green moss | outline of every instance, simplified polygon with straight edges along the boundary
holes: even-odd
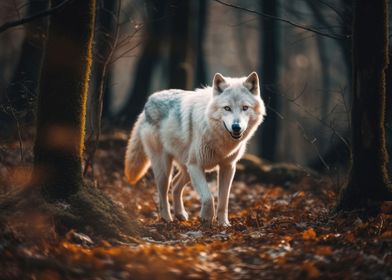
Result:
[[[37,230],[43,239],[53,226],[58,235],[63,236],[70,230],[74,230],[88,235],[95,240],[99,240],[103,239],[107,240],[137,243],[140,242],[139,237],[149,235],[136,221],[131,219],[125,211],[99,190],[91,186],[84,186],[76,193],[72,195],[66,200],[48,201],[40,193],[39,188],[30,186],[0,197],[0,224],[15,224],[16,221],[21,221],[28,230],[37,235]],[[41,217],[37,220],[46,221],[43,225],[37,224],[36,219],[23,219],[30,216]],[[30,234],[24,230],[26,237]]]
[[[92,47],[95,19],[95,0],[74,1],[62,10],[51,17],[40,82],[37,115],[37,130],[34,148],[35,179],[39,179],[39,184],[44,186],[43,190],[45,194],[51,196],[55,199],[64,198],[78,191],[81,185],[81,163],[83,156],[87,92],[92,60]],[[62,1],[54,0],[51,5],[56,5]]]

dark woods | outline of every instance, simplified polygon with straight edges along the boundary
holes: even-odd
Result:
[[[300,0],[294,1],[266,0],[262,1],[246,0],[8,0],[0,2],[0,279],[60,279],[64,278],[165,279],[253,278],[272,279],[345,278],[390,278],[392,223],[391,207],[392,101],[392,82],[390,34],[391,6],[388,0]],[[211,85],[215,73],[236,77],[247,75],[253,71],[258,72],[261,82],[261,93],[267,108],[267,118],[248,148],[248,153],[238,164],[230,199],[229,216],[232,227],[203,227],[197,217],[201,205],[195,192],[189,184],[184,191],[184,201],[191,218],[187,221],[162,222],[158,219],[155,187],[150,172],[136,187],[130,187],[123,174],[124,154],[130,129],[151,92],[169,88],[192,89]],[[208,183],[214,189],[217,182],[207,176]]]

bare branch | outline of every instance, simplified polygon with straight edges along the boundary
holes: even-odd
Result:
[[[56,6],[47,10],[41,12],[34,15],[19,19],[20,20],[11,21],[7,22],[0,26],[0,33],[1,33],[9,29],[17,26],[22,25],[40,18],[44,17],[49,16],[61,10],[66,6],[75,0],[65,0]]]
[[[348,39],[352,36],[348,35],[346,35],[336,34],[326,33],[314,28],[307,26],[301,25],[286,19],[271,15],[261,12],[243,7],[239,6],[219,0],[213,0],[223,5],[233,8],[239,9],[249,13],[255,14],[263,17],[267,19],[270,19],[286,23],[297,28],[315,33],[315,34],[326,37],[338,40],[343,40]]]

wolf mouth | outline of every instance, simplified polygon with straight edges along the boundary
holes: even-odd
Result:
[[[228,131],[232,138],[237,139],[235,140],[240,140],[238,139],[242,138],[242,135],[244,134],[240,133],[234,133],[230,132],[230,131],[227,127],[225,123],[226,122],[223,122],[225,129]]]

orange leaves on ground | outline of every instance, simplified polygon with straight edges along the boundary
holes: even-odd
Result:
[[[63,238],[41,244],[28,244],[23,238],[11,237],[0,230],[0,278],[21,279],[56,279],[59,275],[66,278],[113,279],[296,279],[316,278],[331,279],[350,279],[354,274],[364,278],[391,278],[392,222],[391,206],[383,206],[384,213],[372,218],[360,217],[355,213],[329,215],[335,199],[334,187],[325,182],[278,185],[266,185],[261,182],[249,185],[245,182],[235,179],[230,197],[229,215],[232,228],[217,227],[207,228],[201,227],[199,218],[200,202],[198,195],[190,186],[185,188],[184,203],[190,217],[190,221],[165,223],[157,219],[156,190],[151,173],[144,179],[140,188],[130,188],[121,172],[123,161],[121,156],[125,150],[127,135],[112,133],[102,137],[104,142],[98,150],[95,165],[95,179],[100,183],[97,187],[125,207],[126,211],[145,226],[147,232],[159,234],[162,238],[158,240],[145,237],[145,244],[134,245],[110,242],[71,231]],[[210,185],[216,189],[216,181],[211,181]],[[42,223],[44,230],[48,231],[46,224]],[[23,215],[23,221],[29,218]],[[16,151],[14,158],[19,158]]]
[[[305,261],[302,265],[302,268],[306,273],[309,278],[318,278],[321,274],[320,272],[313,262],[309,261]]]
[[[310,228],[306,230],[302,233],[302,238],[305,240],[313,240],[317,238],[317,235],[313,228]]]
[[[315,251],[315,255],[316,254],[320,256],[329,256],[333,254],[333,250],[331,246],[318,246]]]

